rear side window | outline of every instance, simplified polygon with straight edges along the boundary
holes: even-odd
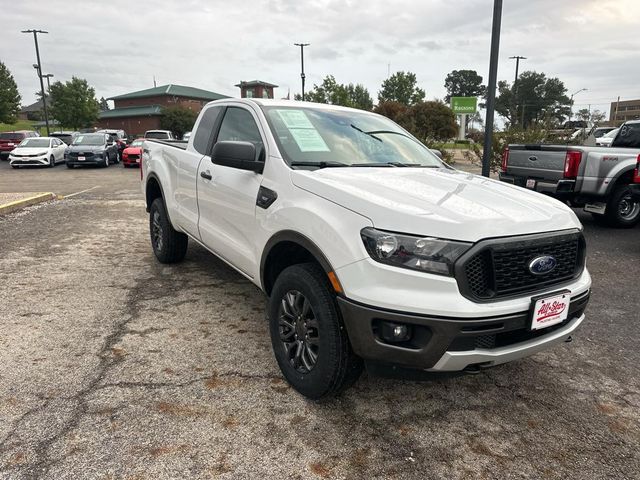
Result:
[[[630,124],[624,124],[620,129],[618,133],[614,139],[612,143],[612,147],[633,148],[640,148],[640,123],[634,123]]]
[[[208,153],[207,150],[210,139],[213,133],[213,129],[220,114],[222,107],[211,107],[205,111],[194,135],[193,144],[194,149],[199,153],[204,155]]]

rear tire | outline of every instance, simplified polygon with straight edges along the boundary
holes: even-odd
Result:
[[[628,185],[621,185],[616,187],[607,202],[606,210],[604,215],[604,219],[609,226],[616,228],[631,228],[640,222],[640,202],[631,200],[631,193]]]
[[[74,165],[67,163],[66,164],[67,168],[69,169],[73,169],[74,167]]]
[[[151,204],[149,221],[151,242],[154,253],[159,262],[165,264],[176,263],[182,261],[186,254],[188,243],[188,239],[187,235],[174,229],[171,224],[162,198],[156,198]]]
[[[354,383],[362,372],[363,362],[352,350],[333,292],[323,269],[314,262],[289,266],[277,278],[268,303],[268,313],[270,332],[274,354],[284,377],[293,388],[304,396],[314,400],[336,396]]]

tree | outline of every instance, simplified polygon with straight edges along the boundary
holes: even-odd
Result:
[[[595,125],[597,125],[601,122],[606,118],[605,114],[599,110],[595,110],[591,111],[588,109],[580,109],[575,115],[578,119],[591,122]]]
[[[320,85],[314,85],[314,88],[305,95],[305,99],[312,102],[338,105],[368,110],[373,109],[373,101],[368,91],[363,85],[359,84],[355,85],[351,83],[347,85],[337,83],[333,75],[327,75]],[[301,100],[301,95],[296,95],[295,100]]]
[[[95,96],[95,92],[94,88],[90,87],[85,79],[81,79],[73,76],[72,80],[65,83],[58,81],[51,85],[50,94],[50,104],[51,117],[57,120],[62,125],[73,128],[75,130],[88,127],[94,124],[98,117],[100,109],[99,104]]]
[[[442,101],[434,100],[436,101],[419,102],[410,107],[398,102],[392,101],[379,103],[376,107],[374,111],[394,121],[413,134],[420,140],[427,144],[436,141],[445,141],[455,136],[458,129],[453,111]]]
[[[474,70],[454,70],[446,76],[444,85],[447,92],[445,100],[448,104],[451,97],[483,97],[486,92],[486,88],[482,83],[483,78]]]
[[[182,138],[183,134],[192,130],[193,127],[197,118],[197,114],[193,111],[185,107],[177,105],[177,106],[167,107],[163,109],[160,121],[161,128],[172,131],[178,138]]]
[[[570,114],[571,99],[566,95],[567,90],[562,81],[557,78],[547,78],[545,74],[532,71],[527,71],[522,73],[514,86],[505,81],[499,81],[498,86],[498,94],[496,98],[496,111],[508,120],[510,126],[520,125],[524,128],[528,128],[533,123],[551,122],[560,123]]]
[[[11,73],[5,65],[0,61],[0,123],[4,123],[11,124],[15,123],[17,119],[17,115],[20,110],[20,105],[21,97],[18,91],[16,83]]]
[[[413,133],[419,140],[427,142],[431,140],[444,141],[454,138],[458,130],[455,115],[451,109],[442,101],[436,100],[417,103],[410,108],[414,124]]]
[[[410,106],[425,99],[425,91],[417,87],[417,82],[416,75],[411,72],[405,72],[401,71],[392,75],[382,83],[381,89],[378,93],[378,101],[381,102],[395,101],[405,105]]]
[[[107,100],[103,97],[101,97],[99,101],[100,112],[101,111],[106,111],[110,110]]]

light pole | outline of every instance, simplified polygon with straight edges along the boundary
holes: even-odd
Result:
[[[491,44],[490,62],[488,88],[488,92],[486,110],[487,108],[483,153],[482,175],[486,177],[490,177],[490,163],[492,144],[495,103],[495,95],[497,80],[497,72],[501,26],[502,0],[494,0],[493,18]]]
[[[43,108],[44,112],[47,135],[49,137],[50,133],[48,117],[44,87],[43,79],[41,74],[42,70],[39,52],[37,34],[40,33],[48,34],[47,31],[31,29],[21,31],[21,33],[33,33],[34,40],[35,44],[37,61],[37,70],[41,88],[41,92],[43,101]]]
[[[589,90],[586,88],[582,88],[571,94],[570,101],[570,117],[569,119],[571,120],[573,116],[573,100],[574,96],[581,92]]]
[[[301,59],[301,88],[302,86],[301,95],[302,101],[306,100],[305,99],[305,89],[304,91],[305,84],[304,61],[304,47],[311,45],[308,43],[294,43],[295,46],[299,46],[300,47]]]

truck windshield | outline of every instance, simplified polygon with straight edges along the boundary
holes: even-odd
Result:
[[[444,167],[443,163],[426,147],[389,119],[362,111],[336,110],[308,107],[287,107],[263,106],[267,120],[285,160],[293,167],[311,167],[320,168],[338,166],[391,166]]]
[[[640,148],[640,122],[635,123],[628,123],[623,125],[620,128],[618,133],[614,139],[611,146],[613,147],[632,148]]]

